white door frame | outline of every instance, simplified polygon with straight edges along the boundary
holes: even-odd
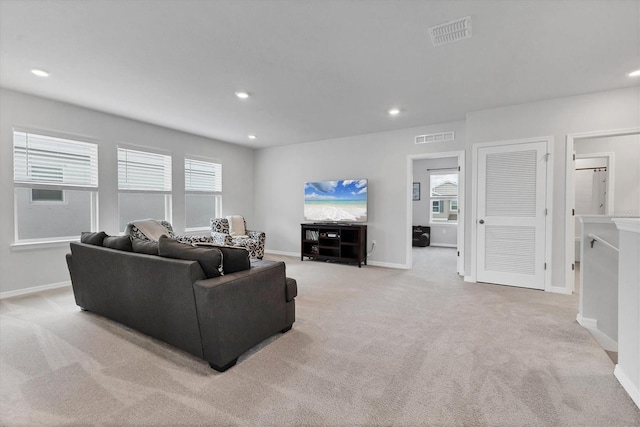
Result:
[[[478,151],[480,148],[504,145],[509,145],[537,142],[546,141],[547,155],[546,182],[546,190],[545,201],[547,212],[545,219],[545,259],[546,267],[544,277],[544,290],[554,292],[563,293],[567,293],[564,288],[551,286],[552,259],[551,255],[552,243],[552,225],[553,211],[552,207],[553,193],[553,136],[547,136],[541,137],[481,143],[473,144],[472,149],[473,156],[472,169],[472,180],[471,235],[471,282],[477,282],[477,240],[478,224],[477,209],[478,199],[477,195],[478,191],[478,184],[477,180],[478,172]]]
[[[412,237],[411,228],[413,216],[413,203],[412,194],[413,172],[413,162],[417,160],[453,157],[457,158],[460,170],[458,180],[458,214],[457,237],[457,250],[459,254],[457,258],[457,271],[459,275],[464,276],[464,256],[465,250],[464,246],[465,212],[465,150],[458,151],[431,153],[424,153],[411,155],[407,156],[407,180],[406,184],[407,192],[407,207],[406,234],[407,238],[406,261],[406,269],[412,269]]]
[[[575,207],[575,184],[573,156],[575,144],[576,140],[589,138],[622,136],[636,134],[640,134],[640,128],[631,128],[603,131],[597,131],[580,133],[568,134],[566,138],[565,191],[565,233],[566,237],[565,244],[565,283],[568,291],[572,293],[575,289],[575,227],[574,223],[575,219],[574,211]],[[607,203],[611,202],[608,207],[608,214],[614,213],[613,205],[614,201],[608,198]],[[613,174],[609,175],[611,187],[613,189]],[[613,190],[608,196],[613,198]]]

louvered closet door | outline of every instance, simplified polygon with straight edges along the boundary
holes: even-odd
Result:
[[[477,281],[538,289],[544,289],[545,221],[546,151],[546,141],[478,148],[478,155]]]

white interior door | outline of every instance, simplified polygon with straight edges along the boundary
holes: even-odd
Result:
[[[541,142],[521,143],[478,148],[477,236],[476,241],[477,266],[476,281],[538,289],[544,289],[545,271],[545,199],[547,156],[546,140]]]

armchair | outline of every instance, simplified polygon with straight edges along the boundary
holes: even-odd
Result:
[[[129,222],[126,227],[125,234],[134,237],[144,240],[153,241],[158,241],[159,237],[163,235],[177,240],[181,242],[193,245],[197,243],[214,243],[212,237],[208,236],[196,236],[176,235],[170,223],[164,220],[144,219]]]
[[[264,232],[251,230],[247,229],[245,219],[241,216],[235,216],[229,216],[225,218],[211,218],[210,222],[211,226],[211,237],[215,244],[225,245],[229,246],[242,247],[249,251],[251,258],[263,259],[266,236]]]

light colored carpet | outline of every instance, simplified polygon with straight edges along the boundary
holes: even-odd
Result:
[[[367,266],[363,268],[272,256],[266,258],[286,260],[288,276],[298,279],[297,320],[291,332],[271,338],[241,357],[237,365],[223,374],[211,370],[207,363],[120,325],[76,308],[70,288],[3,300],[0,305],[0,423],[4,426],[31,425],[86,425],[109,426],[142,425],[414,425],[457,426],[640,426],[640,413],[614,377],[612,363],[590,334],[576,323],[577,297],[493,285],[464,283],[455,273],[455,251],[445,248],[416,248],[415,269],[407,271]]]

